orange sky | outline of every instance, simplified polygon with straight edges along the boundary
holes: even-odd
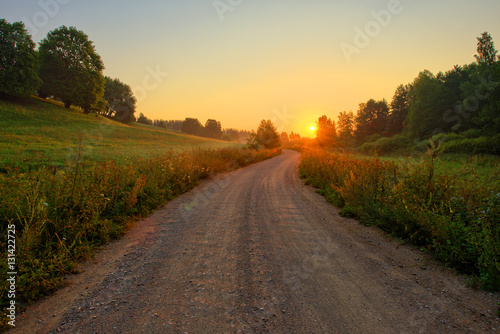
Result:
[[[37,43],[49,32],[63,24],[75,26],[89,35],[106,66],[105,75],[118,78],[131,86],[139,99],[137,114],[141,112],[151,119],[182,119],[195,116],[203,123],[209,118],[220,120],[224,128],[256,129],[261,119],[272,119],[279,130],[310,135],[308,128],[323,114],[335,119],[340,111],[357,111],[358,104],[372,98],[390,100],[397,86],[411,82],[421,70],[428,69],[434,73],[451,69],[453,65],[473,62],[478,35],[487,30],[500,47],[500,0],[389,1],[265,0],[208,0],[158,1],[44,0],[0,2],[0,12],[9,21],[24,20]]]

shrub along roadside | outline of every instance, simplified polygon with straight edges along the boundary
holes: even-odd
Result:
[[[97,247],[122,234],[131,220],[146,215],[180,194],[196,186],[199,180],[213,174],[246,166],[280,154],[281,150],[264,150],[260,151],[239,149],[199,150],[183,153],[170,153],[149,159],[135,158],[122,163],[111,161],[89,163],[78,161],[57,173],[51,168],[43,168],[27,173],[4,166],[6,173],[0,175],[0,243],[1,249],[7,249],[7,225],[15,224],[16,231],[16,266],[18,274],[16,285],[16,302],[26,303],[35,300],[59,287],[63,281],[64,275],[73,272],[78,261],[89,257]],[[0,260],[0,292],[3,310],[7,302],[7,258],[4,252]]]
[[[340,207],[342,215],[358,218],[365,223],[378,226],[387,231],[427,250],[440,260],[464,273],[477,277],[483,289],[500,290],[500,192],[499,167],[493,168],[490,175],[477,175],[471,165],[465,165],[458,169],[439,173],[438,162],[432,149],[420,163],[406,161],[398,163],[376,159],[359,158],[353,155],[333,154],[318,150],[303,150],[300,172],[306,182],[320,189],[319,191],[327,200]]]

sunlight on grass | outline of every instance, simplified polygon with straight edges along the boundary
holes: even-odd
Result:
[[[0,135],[0,163],[9,164],[40,164],[49,163],[55,165],[64,165],[67,158],[81,142],[85,159],[96,161],[111,159],[122,161],[128,157],[142,156],[146,158],[170,151],[184,152],[197,148],[242,148],[242,144],[221,141],[186,135],[156,127],[136,123],[131,125],[123,124],[95,114],[86,115],[76,108],[64,109],[60,103],[33,97],[29,99],[19,99],[15,101],[0,100],[0,119],[3,125]]]

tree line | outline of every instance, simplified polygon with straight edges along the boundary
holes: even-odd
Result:
[[[79,107],[86,113],[97,112],[125,123],[135,121],[136,100],[130,87],[118,79],[103,76],[104,65],[102,59],[96,51],[93,43],[84,32],[72,27],[62,26],[48,33],[37,48],[22,22],[9,23],[4,19],[0,19],[0,92],[7,95],[26,96],[36,94],[40,97],[45,98],[50,97],[63,103],[65,107],[69,108],[73,105]]]
[[[169,120],[155,119],[153,120],[149,118],[140,112],[137,122],[143,124],[155,126],[165,129],[184,133],[202,137],[227,141],[240,142],[244,139],[250,137],[251,131],[232,129],[233,128],[223,129],[221,123],[213,119],[208,119],[204,126],[202,124],[198,119],[189,117],[184,120]]]
[[[386,153],[400,149],[404,150],[413,147],[424,147],[429,138],[445,142],[445,148],[450,152],[479,153],[500,154],[500,58],[489,33],[485,32],[477,38],[477,46],[476,63],[457,65],[447,72],[440,72],[436,75],[427,70],[422,71],[412,82],[398,86],[391,101],[371,99],[360,104],[356,113],[343,111],[338,116],[337,122],[326,116],[320,117],[317,122],[317,140],[320,145],[327,146],[357,147],[366,152]]]

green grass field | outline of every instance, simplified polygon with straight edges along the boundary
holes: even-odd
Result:
[[[129,157],[150,157],[170,150],[179,151],[188,151],[194,148],[241,148],[242,144],[221,141],[186,135],[151,126],[135,123],[130,125],[126,125],[95,114],[85,115],[81,110],[74,108],[68,110],[55,102],[32,97],[23,99],[19,98],[0,98],[0,164],[28,166],[44,164],[59,165],[64,165],[68,159],[73,159],[79,152],[87,160],[101,161],[108,159],[122,161]]]

